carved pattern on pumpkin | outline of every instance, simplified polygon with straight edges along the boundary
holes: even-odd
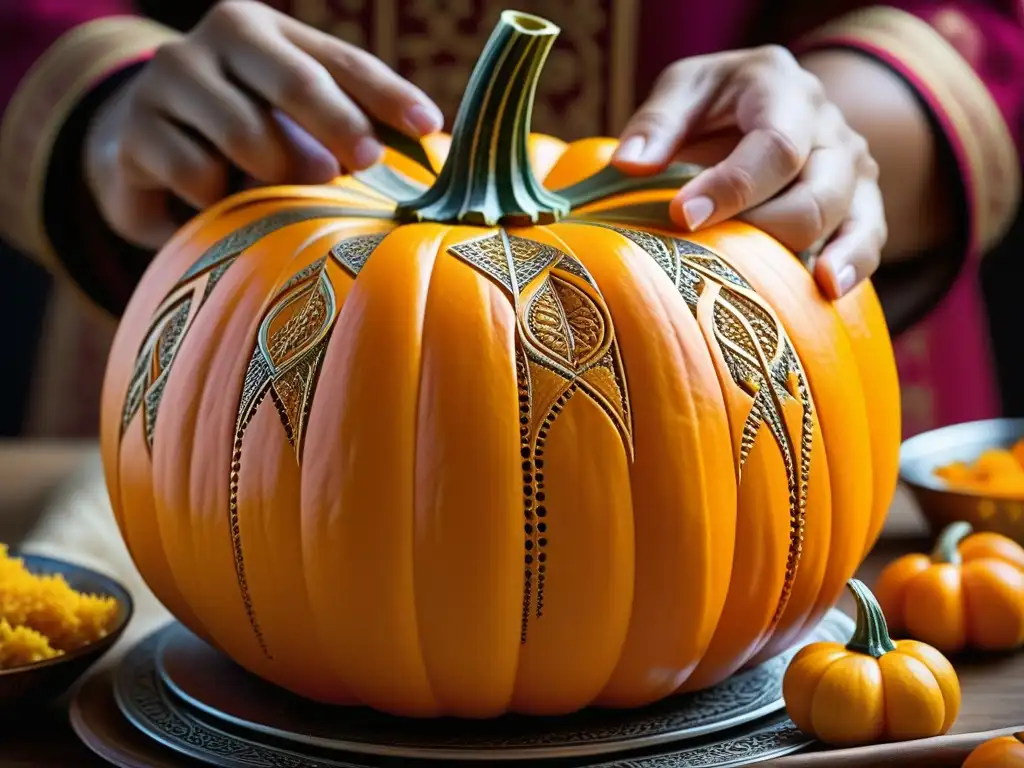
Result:
[[[610,316],[591,276],[577,259],[553,246],[511,234],[500,228],[498,232],[451,246],[449,251],[496,282],[509,295],[518,316],[516,363],[519,394],[524,482],[524,510],[526,535],[525,570],[521,641],[526,642],[529,619],[542,617],[546,574],[547,514],[542,468],[545,440],[558,414],[577,391],[582,390],[606,413],[621,435],[626,453],[632,457],[632,426],[625,376]]]
[[[773,621],[778,621],[789,600],[802,552],[813,436],[813,406],[805,375],[794,349],[783,328],[772,312],[760,302],[751,285],[715,253],[690,241],[607,225],[599,225],[615,230],[634,243],[657,263],[673,283],[694,315],[698,301],[706,283],[719,286],[713,309],[713,329],[732,378],[752,398],[750,410],[742,428],[738,467],[740,474],[763,424],[767,427],[780,451],[787,474],[790,512],[790,542],[784,583]],[[800,442],[794,446],[783,415],[784,402],[794,399],[801,404]]]
[[[355,278],[367,262],[372,253],[389,233],[381,233],[356,236],[346,239],[333,246],[330,253],[332,257]]]
[[[193,303],[201,304],[210,293],[209,281],[219,276],[212,275],[208,278],[201,277],[174,292],[156,314],[156,318],[137,357],[126,395],[121,422],[122,435],[141,409],[143,416],[143,431],[147,446],[152,451],[156,423],[165,386],[176,354],[194,317]],[[199,284],[205,284],[200,300],[196,300]]]
[[[236,574],[244,608],[259,646],[268,660],[273,658],[262,632],[248,586],[238,511],[238,486],[245,432],[258,407],[269,395],[280,417],[286,438],[294,450],[297,462],[301,462],[310,408],[324,357],[338,311],[336,298],[327,271],[327,259],[331,258],[356,278],[386,234],[354,235],[335,244],[327,255],[299,271],[285,282],[278,291],[259,327],[256,344],[244,378],[238,408],[229,491],[229,517]]]
[[[554,356],[567,367],[573,366],[570,360],[571,352],[571,338],[560,302],[556,298],[550,284],[546,282],[535,294],[528,308],[528,325],[539,345]]]
[[[497,233],[451,246],[450,251],[479,269],[498,283],[517,304],[521,295],[535,278],[566,255],[554,247],[524,238],[509,234],[503,229]]]
[[[214,288],[241,254],[260,240],[282,228],[313,219],[348,216],[387,218],[389,212],[370,209],[355,210],[335,205],[293,207],[253,221],[215,242],[186,270],[156,312],[148,334],[138,354],[127,391],[122,416],[122,434],[141,409],[145,420],[144,430],[147,446],[152,450],[156,422],[163,393],[176,353],[198,312],[209,298]]]
[[[336,205],[319,205],[298,207],[281,210],[254,221],[232,232],[211,246],[186,272],[180,280],[179,285],[227,261],[233,259],[265,237],[287,226],[319,218],[334,218],[348,216],[388,218],[388,211],[379,211],[351,209]]]

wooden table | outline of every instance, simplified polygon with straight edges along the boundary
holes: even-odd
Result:
[[[14,542],[27,531],[46,504],[50,494],[88,462],[96,460],[94,444],[17,442],[0,440],[0,541]],[[958,765],[962,755],[978,737],[968,735],[1024,725],[1024,654],[996,657],[956,659],[963,687],[964,704],[952,733],[965,735],[952,741],[947,753],[953,756],[942,760],[933,755],[923,761],[911,760],[898,764],[937,767],[941,765]],[[49,711],[15,722],[0,722],[0,768],[99,768],[106,765],[78,742],[67,722],[66,704],[59,703]],[[908,494],[899,491],[881,540],[857,575],[871,586],[882,566],[903,552],[929,549],[928,531]],[[836,762],[812,763],[813,754],[776,760],[762,765],[793,766],[840,765]],[[840,607],[852,614],[852,602],[845,598]],[[875,761],[855,763],[859,765],[875,765]],[[876,764],[893,764],[888,760]]]

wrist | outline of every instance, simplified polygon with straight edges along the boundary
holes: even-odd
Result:
[[[929,116],[908,84],[884,64],[855,51],[836,48],[813,51],[799,57],[802,66],[821,80],[829,100],[839,108],[849,126],[867,140],[871,155],[880,167],[879,181],[889,224],[889,237],[883,253],[884,260],[890,263],[913,259],[955,236],[955,218],[950,211],[951,199],[950,180],[942,173],[939,142]]]
[[[99,205],[100,191],[96,170],[105,150],[104,127],[118,98],[145,62],[136,59],[108,75],[83,97],[64,123],[55,142],[45,178],[42,217],[48,241],[65,275],[73,280],[88,298],[111,314],[119,315],[147,263],[146,254],[120,239],[106,224]],[[110,143],[110,151],[117,152],[115,141]]]

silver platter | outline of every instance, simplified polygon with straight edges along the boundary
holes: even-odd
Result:
[[[420,761],[558,760],[558,765],[571,765],[583,757],[635,754],[605,765],[633,768],[743,765],[794,751],[810,743],[778,712],[782,709],[781,684],[785,666],[797,648],[704,692],[670,699],[635,711],[591,710],[560,718],[505,717],[488,721],[399,719],[358,708],[332,707],[309,702],[251,676],[176,623],[150,636],[124,658],[115,675],[114,692],[120,709],[137,728],[164,745],[209,764],[233,768],[237,766],[359,768]],[[824,640],[845,642],[852,633],[852,621],[842,613],[833,610],[805,642]],[[690,741],[683,750],[666,753],[664,744]]]

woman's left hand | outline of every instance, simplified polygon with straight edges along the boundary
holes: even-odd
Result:
[[[736,216],[768,232],[794,252],[825,246],[814,264],[815,279],[829,297],[840,298],[877,269],[887,234],[884,210],[878,183],[878,166],[869,153],[866,141],[848,126],[840,110],[829,101],[820,80],[804,69],[783,47],[767,47],[695,57],[676,62],[664,71],[646,102],[637,111],[626,128],[612,163],[628,173],[654,173],[675,159],[686,158],[685,149],[725,133],[739,134],[725,158],[713,163],[682,188],[670,206],[674,222],[692,231]]]

